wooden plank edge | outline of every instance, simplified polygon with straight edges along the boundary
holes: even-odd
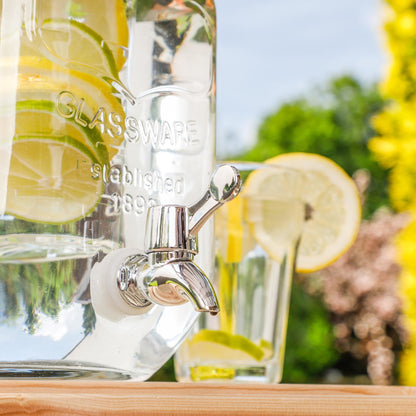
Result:
[[[198,383],[150,383],[95,381],[42,381],[2,380],[0,384],[0,415],[22,414],[51,415],[182,415],[222,415],[231,414],[246,415],[255,414],[270,415],[325,416],[329,415],[346,416],[416,416],[416,387],[386,386],[305,385],[218,384]]]

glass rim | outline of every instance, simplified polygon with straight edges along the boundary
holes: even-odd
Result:
[[[300,174],[301,175],[305,174],[299,169],[295,168],[283,164],[273,163],[268,163],[265,161],[252,161],[240,160],[227,159],[223,160],[216,160],[216,166],[225,165],[231,165],[239,170],[246,171],[266,168],[267,169],[279,169]]]

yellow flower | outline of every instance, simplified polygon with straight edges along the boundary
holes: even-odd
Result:
[[[394,26],[397,31],[397,35],[403,37],[411,37],[415,35],[416,31],[416,15],[413,9],[407,9],[401,13],[397,15],[397,19],[394,23]]]
[[[414,346],[414,339],[410,343],[410,344],[406,350],[401,354],[399,368],[399,375],[400,373],[399,379],[401,384],[412,386],[416,385],[416,361],[414,355],[414,350],[410,349],[410,345]]]
[[[413,300],[413,304],[416,306],[416,259],[415,255],[416,251],[416,222],[414,219],[405,229],[401,231],[397,238],[396,245],[399,254],[398,255],[401,262],[407,273],[403,273],[401,280],[402,290]],[[407,311],[410,315],[411,313],[416,320],[416,308],[414,307]]]
[[[382,85],[382,91],[385,96],[398,100],[406,100],[412,97],[414,93],[415,89],[415,81],[412,77],[407,64],[406,66],[402,61],[401,63],[393,62],[390,66],[389,75],[385,81]]]
[[[387,168],[391,168],[396,164],[399,157],[400,151],[400,146],[397,140],[393,138],[380,137],[376,137],[369,141],[368,146],[370,150],[374,155],[376,159],[383,167]]]
[[[416,166],[414,162],[416,157],[416,146],[414,142],[410,143],[406,142],[405,144],[402,143],[400,147],[400,153],[401,157],[392,170],[390,174],[390,182],[389,191],[390,197],[393,207],[400,211],[404,211],[412,209],[416,209]]]
[[[386,0],[387,3],[395,10],[399,11],[403,11],[410,8],[416,7],[416,2],[413,0]]]
[[[388,98],[393,99],[394,103],[372,120],[378,136],[370,140],[368,145],[370,150],[379,163],[390,170],[389,181],[389,193],[392,206],[398,210],[406,210],[412,214],[413,220],[399,235],[396,242],[398,253],[398,261],[402,269],[400,280],[400,291],[409,339],[400,360],[399,366],[401,383],[409,385],[416,385],[416,161],[416,0],[385,0],[391,7],[388,14],[388,21],[384,27],[387,37],[387,43],[392,60],[387,77],[381,85],[381,91]]]

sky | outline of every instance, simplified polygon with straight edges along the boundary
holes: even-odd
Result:
[[[366,82],[379,81],[385,73],[388,60],[384,47],[382,27],[384,0],[255,0],[216,0],[217,15],[217,153],[219,158],[227,157],[232,150],[245,148],[255,141],[257,127],[265,116],[276,111],[283,102],[299,97],[338,75],[351,74]]]

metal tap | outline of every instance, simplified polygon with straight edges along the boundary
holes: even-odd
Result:
[[[118,291],[125,303],[136,309],[138,313],[144,313],[157,304],[165,306],[170,305],[178,305],[190,301],[197,311],[209,312],[214,315],[220,311],[214,289],[206,275],[194,262],[194,256],[198,253],[197,234],[201,228],[211,216],[215,210],[238,195],[241,185],[241,179],[237,169],[228,165],[220,165],[212,175],[209,188],[201,200],[190,207],[172,205],[151,207],[148,212],[147,224],[145,236],[145,254],[129,256],[120,267],[117,278]]]

